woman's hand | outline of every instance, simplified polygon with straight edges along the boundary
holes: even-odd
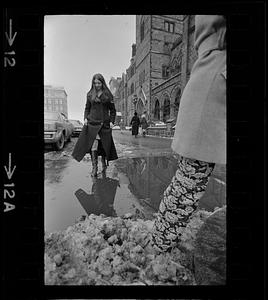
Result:
[[[114,126],[114,125],[111,121],[110,123],[110,128],[113,128]]]
[[[84,125],[87,125],[88,124],[88,120],[86,119],[84,119]]]

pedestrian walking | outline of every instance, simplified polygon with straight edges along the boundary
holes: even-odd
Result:
[[[92,162],[92,176],[96,178],[98,171],[98,156],[101,156],[102,168],[102,172],[105,172],[109,161],[114,160],[118,158],[112,135],[112,128],[114,125],[116,115],[116,111],[113,99],[113,96],[106,84],[104,77],[100,74],[95,74],[93,77],[90,91],[87,94],[87,98],[84,113],[84,125],[73,151],[72,155],[78,162],[82,159],[86,153],[90,153]]]
[[[138,134],[138,130],[140,125],[140,120],[138,116],[137,117],[137,112],[135,112],[134,115],[131,120],[130,125],[131,127],[132,125],[132,135],[136,136],[134,137],[136,138]]]
[[[141,119],[141,120],[140,124],[141,122],[142,134],[144,138],[146,134],[146,131],[149,125],[148,124],[146,117],[146,111],[142,114]]]
[[[195,47],[198,57],[192,68],[191,75],[182,95],[178,115],[172,148],[179,156],[178,169],[170,184],[165,191],[154,223],[151,246],[158,251],[168,251],[178,244],[190,218],[198,206],[198,202],[205,192],[211,174],[216,163],[226,164],[226,41],[225,37],[226,31],[226,21],[224,17],[219,15],[201,15],[195,17]]]

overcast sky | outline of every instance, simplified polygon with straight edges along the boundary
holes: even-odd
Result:
[[[71,119],[78,119],[83,121],[83,116],[87,92],[90,88],[92,78],[95,73],[101,73],[105,78],[107,86],[111,77],[121,77],[130,64],[132,45],[135,41],[135,15],[87,15],[81,16],[71,15],[69,16],[59,15],[53,16],[45,16],[44,29],[44,84],[60,86],[64,86],[67,93],[68,107],[68,117]]]

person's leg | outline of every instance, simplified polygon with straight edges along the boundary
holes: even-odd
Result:
[[[209,178],[214,168],[215,164],[191,159],[183,157],[179,157],[179,166],[177,171],[170,184],[165,191],[163,198],[160,203],[159,209],[154,224],[152,238],[152,246],[159,251],[167,251],[180,242],[180,238],[191,216],[198,206],[198,202],[205,192]]]
[[[107,168],[107,166],[105,156],[102,156],[101,160],[102,164],[102,172],[105,172]]]
[[[98,140],[96,140],[98,139],[94,140],[91,150],[92,167],[92,176],[95,177],[97,176],[98,168],[98,155],[97,151],[98,147]]]

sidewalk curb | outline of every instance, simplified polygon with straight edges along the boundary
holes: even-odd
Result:
[[[153,137],[158,138],[173,139],[174,137],[173,136],[171,137],[160,136],[152,135],[146,135],[145,137]],[[128,131],[126,130],[124,130],[123,133],[128,133]],[[137,137],[144,137],[142,135],[137,135]],[[131,131],[130,134],[131,136]]]

